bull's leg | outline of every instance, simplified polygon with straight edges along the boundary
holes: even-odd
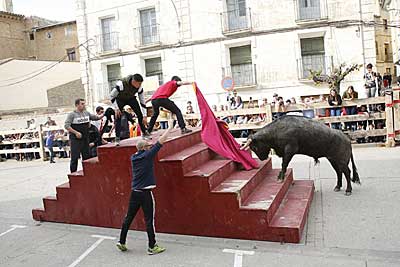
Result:
[[[349,165],[343,165],[343,170],[347,183],[347,187],[345,193],[346,196],[350,196],[352,194],[352,190],[351,179],[350,174],[351,172],[348,166]]]
[[[334,161],[330,159],[329,160],[329,161],[334,169],[337,175],[337,184],[334,189],[335,192],[337,192],[341,190],[342,184],[342,173],[341,169],[340,169],[338,164]]]
[[[297,146],[289,145],[288,144],[285,148],[285,150],[282,161],[282,167],[280,172],[278,176],[278,181],[283,181],[287,170],[287,168],[291,160],[295,154],[297,150]]]

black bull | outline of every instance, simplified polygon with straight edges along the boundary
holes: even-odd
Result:
[[[295,154],[303,154],[312,157],[317,164],[319,158],[326,157],[336,172],[337,176],[337,184],[334,190],[340,191],[342,184],[342,174],[344,173],[347,182],[346,195],[351,195],[352,190],[351,181],[356,183],[361,184],[354,161],[350,139],[341,131],[332,129],[321,123],[305,117],[297,116],[284,116],[267,125],[257,132],[249,137],[242,149],[246,149],[249,145],[261,161],[267,159],[272,147],[278,156],[282,158],[282,168],[278,176],[278,180],[283,180],[289,163]],[[350,159],[352,163],[353,179],[351,180],[350,175],[351,172],[348,166]]]

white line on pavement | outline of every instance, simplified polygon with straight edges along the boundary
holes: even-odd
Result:
[[[110,240],[115,240],[115,238],[113,237],[98,235],[92,235],[92,237],[97,238],[99,239],[90,247],[77,259],[71,264],[67,267],[72,267],[76,266],[91,252],[103,241],[107,239]]]
[[[7,234],[8,233],[13,231],[19,228],[21,229],[22,228],[26,228],[26,226],[18,225],[11,225],[11,228],[8,230],[0,234],[0,237]]]
[[[248,251],[238,250],[228,249],[224,249],[223,252],[227,253],[231,253],[235,254],[234,263],[234,267],[242,267],[243,255],[254,255],[254,251]]]

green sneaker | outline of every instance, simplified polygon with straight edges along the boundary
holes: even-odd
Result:
[[[153,248],[148,248],[147,253],[149,254],[147,255],[152,255],[161,253],[165,251],[166,249],[161,247],[156,244],[155,245]]]
[[[127,248],[125,244],[122,244],[118,242],[116,245],[119,250],[123,252],[127,251]]]

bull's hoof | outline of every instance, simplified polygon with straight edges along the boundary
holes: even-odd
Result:
[[[345,194],[345,196],[349,196],[353,193],[350,191],[350,192],[346,191]]]
[[[334,192],[338,192],[342,189],[341,188],[337,186],[334,188]]]

